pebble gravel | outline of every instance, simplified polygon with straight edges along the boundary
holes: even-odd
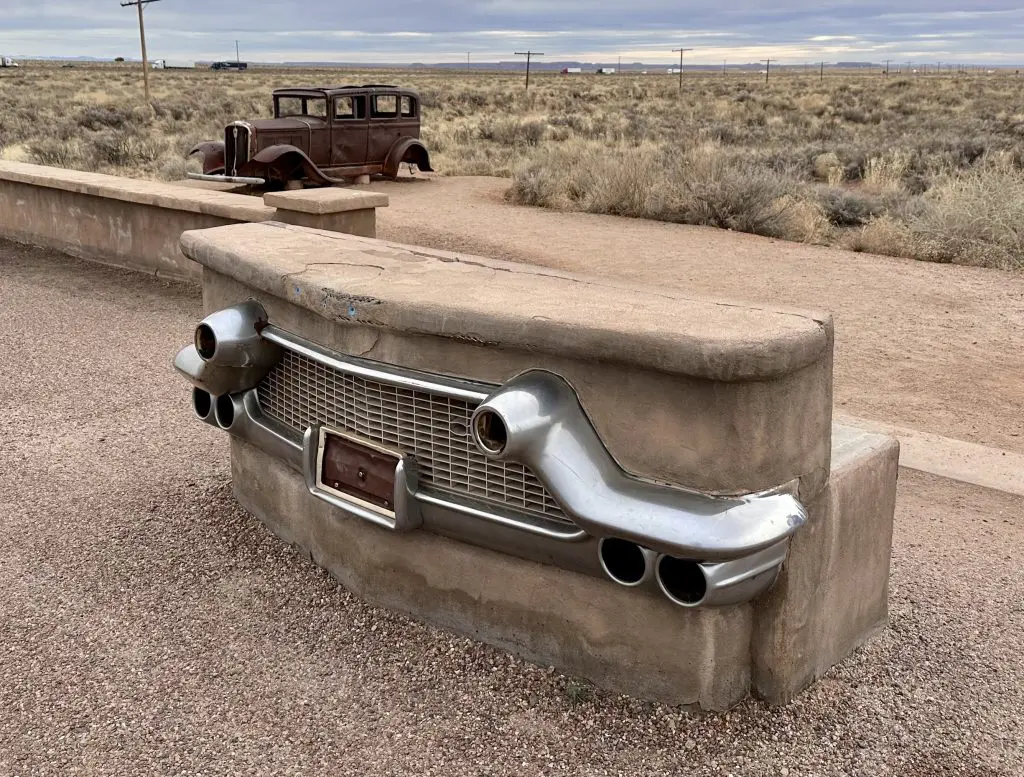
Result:
[[[901,476],[891,590],[891,626],[784,709],[749,702],[726,714],[700,714],[605,693],[579,680],[360,602],[236,505],[230,493],[226,438],[190,417],[187,386],[169,367],[175,350],[189,340],[202,305],[196,289],[0,242],[0,775],[14,777],[54,775],[630,775],[989,777],[1024,774],[1024,500],[905,471]]]

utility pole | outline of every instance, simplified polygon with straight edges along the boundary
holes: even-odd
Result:
[[[886,60],[885,65],[885,69],[884,74],[887,78],[889,74],[889,69],[890,61],[892,60]]]
[[[767,85],[768,81],[770,72],[770,67],[771,59],[768,59],[759,61],[766,64],[765,78],[765,82]]]
[[[679,91],[681,92],[683,88],[683,59],[685,51],[692,51],[692,48],[681,48],[672,50],[675,53],[679,53],[680,58],[679,67]]]
[[[824,76],[824,64],[823,60],[820,64],[820,81],[823,82]]]
[[[236,46],[236,58],[235,62],[240,64],[239,44],[238,40],[236,38],[235,42]]]
[[[530,69],[532,57],[537,56],[542,56],[546,55],[542,52],[525,51],[527,52],[515,52],[515,56],[526,56],[527,60],[526,75],[526,81],[525,90],[528,92],[530,77]]]
[[[146,103],[151,105],[151,98],[148,74],[148,58],[146,46],[143,13],[143,6],[150,3],[160,1],[158,0],[122,0],[121,7],[125,7],[136,6],[138,10],[138,16],[140,33],[144,87]]]

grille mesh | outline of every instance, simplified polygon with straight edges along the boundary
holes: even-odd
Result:
[[[316,423],[342,429],[416,457],[421,482],[434,488],[467,495],[570,525],[573,525],[534,474],[519,464],[488,461],[477,449],[469,433],[471,416],[477,405],[463,400],[389,385],[345,373],[287,349],[282,360],[256,388],[263,412],[300,432]]]

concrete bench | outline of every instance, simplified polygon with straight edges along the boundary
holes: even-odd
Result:
[[[247,224],[188,232],[181,237],[184,254],[203,266],[204,302],[211,316],[175,363],[192,380],[196,415],[232,434],[233,487],[239,500],[284,539],[303,547],[347,587],[373,601],[586,678],[605,688],[671,703],[725,710],[751,694],[783,704],[886,624],[888,577],[898,453],[894,439],[832,425],[832,320],[827,314],[748,306],[533,267],[276,224]]]

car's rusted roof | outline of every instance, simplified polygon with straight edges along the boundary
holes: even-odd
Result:
[[[418,93],[414,90],[393,85],[378,84],[360,85],[296,87],[273,90],[273,96],[322,97],[333,96],[339,94],[375,92],[397,92],[418,97]]]

